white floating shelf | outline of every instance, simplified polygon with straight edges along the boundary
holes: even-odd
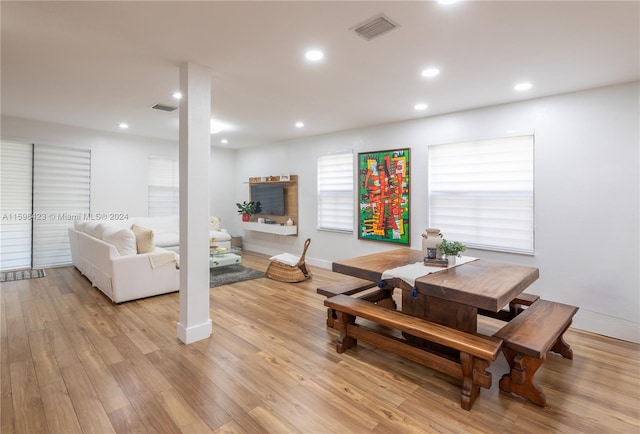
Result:
[[[252,222],[242,222],[242,227],[244,230],[268,233],[279,235],[297,235],[297,226],[291,226],[276,224],[271,224]]]

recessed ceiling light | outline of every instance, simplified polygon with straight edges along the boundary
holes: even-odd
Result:
[[[226,139],[222,139],[221,142],[223,144],[227,144],[228,142],[228,140]]]
[[[419,111],[424,110],[428,108],[428,105],[424,103],[418,103],[414,105],[414,109]]]
[[[120,123],[119,126],[119,128],[124,129],[128,129],[129,125],[128,127],[128,124],[127,124],[123,122],[124,123]]]
[[[532,84],[528,82],[521,82],[523,83],[519,83],[514,86],[514,90],[519,91],[523,91],[528,90],[532,88]]]
[[[298,128],[302,128],[304,127],[304,123],[300,121],[296,122],[295,126]]]
[[[448,5],[456,3],[460,1],[461,0],[439,0],[437,1],[441,4]]]
[[[437,76],[440,74],[440,70],[437,68],[431,67],[423,70],[421,74],[424,77],[429,78]]]
[[[310,61],[316,62],[322,60],[324,56],[323,52],[319,50],[308,50],[305,54],[305,58]]]
[[[175,92],[172,94],[173,98],[180,100],[182,97],[182,96],[181,92]]]

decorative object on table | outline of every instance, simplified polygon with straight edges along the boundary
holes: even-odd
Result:
[[[409,149],[366,152],[358,154],[358,202],[359,206],[358,225],[358,239],[381,241],[405,245],[410,245],[410,209],[409,205],[410,181],[409,171],[410,161]]]
[[[244,266],[240,264],[234,264],[222,267],[210,268],[210,288],[212,288],[233,283],[265,277],[264,272]]]
[[[461,257],[461,253],[466,250],[466,246],[459,242],[455,241],[448,241],[444,238],[436,247],[441,250],[443,254],[447,259],[450,266],[455,265],[457,257]]]
[[[33,270],[18,271],[4,272],[0,273],[0,282],[6,282],[29,279],[45,277],[45,269],[31,269]]]
[[[429,266],[442,267],[446,267],[449,265],[449,261],[447,259],[435,258],[436,259],[425,258],[424,261],[424,265]]]
[[[306,268],[305,258],[306,252],[310,244],[310,239],[307,239],[304,244],[303,252],[300,257],[288,253],[284,253],[271,257],[266,273],[267,277],[277,281],[293,283],[303,281],[311,277],[311,272]]]
[[[262,209],[260,201],[256,202],[252,201],[249,202],[245,201],[242,203],[235,203],[238,208],[238,214],[242,215],[242,221],[250,221],[251,214],[252,215],[260,213]]]
[[[425,259],[434,260],[442,258],[442,252],[436,247],[443,239],[443,235],[439,229],[435,228],[426,228],[424,233],[421,234],[422,238],[422,247],[423,255]]]
[[[287,222],[286,220],[286,225],[289,226],[293,226],[294,224],[293,220],[290,218],[288,218]]]

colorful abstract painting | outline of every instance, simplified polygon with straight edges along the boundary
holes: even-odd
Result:
[[[359,229],[358,238],[363,239],[389,242],[405,245],[410,245],[409,223],[410,212],[409,203],[409,162],[409,149],[394,150],[359,153],[358,166],[359,171],[358,178]]]

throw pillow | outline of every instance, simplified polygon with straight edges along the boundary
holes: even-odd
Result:
[[[85,220],[78,220],[74,221],[74,228],[79,231],[81,232],[85,232],[86,228],[86,227],[89,222]]]
[[[107,227],[103,233],[102,240],[114,246],[122,256],[134,255],[137,254],[136,237],[133,231],[129,229],[119,229],[116,227]]]
[[[154,250],[154,238],[153,231],[144,227],[134,224],[130,227],[135,236],[136,240],[137,253],[141,254],[144,253],[152,253]]]
[[[220,226],[221,218],[216,216],[212,216],[209,220],[209,230],[212,231],[220,231]]]
[[[90,235],[96,238],[101,239],[104,231],[107,226],[102,223],[96,222],[89,222],[85,227],[85,232]]]

